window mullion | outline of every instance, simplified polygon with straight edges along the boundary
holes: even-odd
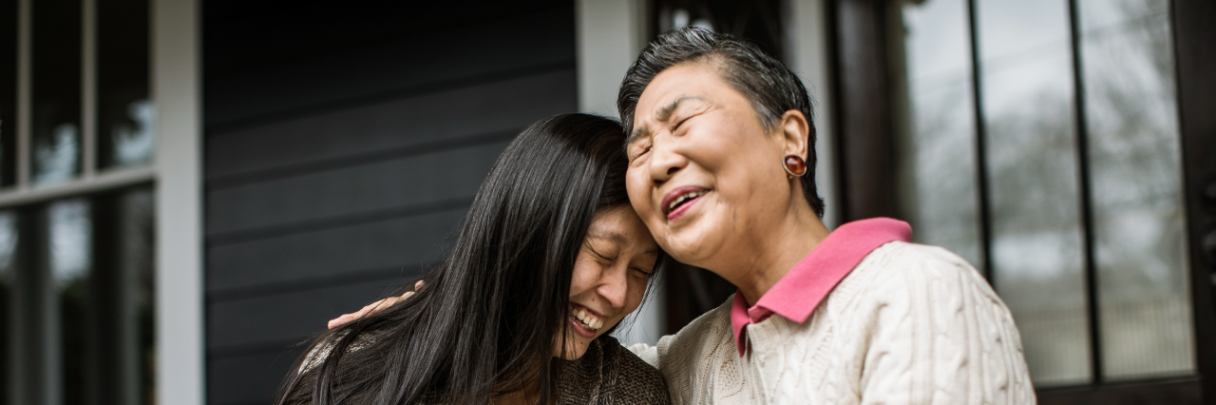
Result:
[[[1082,75],[1081,38],[1079,12],[1076,0],[1068,0],[1068,11],[1074,98],[1075,130],[1075,147],[1077,155],[1078,175],[1079,213],[1082,224],[1083,250],[1086,296],[1088,308],[1092,377],[1092,383],[1097,386],[1103,383],[1103,367],[1100,320],[1099,316],[1096,259],[1091,198],[1092,194],[1089,171],[1088,128],[1086,117],[1086,97]]]
[[[87,179],[93,177],[96,168],[97,106],[97,11],[96,0],[82,0],[82,87],[82,114],[81,118],[82,136],[81,177]]]
[[[976,168],[975,181],[978,192],[979,228],[980,242],[982,257],[981,269],[986,279],[992,284],[994,279],[992,253],[992,240],[988,177],[989,171],[986,152],[986,124],[984,111],[978,29],[977,25],[976,0],[969,0],[967,4],[969,37],[970,35],[971,72],[975,129],[975,156]]]
[[[16,157],[16,189],[25,189],[29,187],[31,161],[30,157],[32,122],[32,79],[32,0],[19,0],[18,11],[18,72],[17,128]]]

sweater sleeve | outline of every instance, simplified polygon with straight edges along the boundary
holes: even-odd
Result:
[[[1028,404],[1036,402],[1025,363],[1019,336],[1010,312],[978,272],[961,258],[943,249],[921,245],[899,244],[885,253],[866,258],[888,262],[874,264],[886,274],[875,275],[862,294],[858,327],[865,328],[866,343],[861,345],[862,368],[858,388],[862,404]]]
[[[657,368],[659,367],[660,363],[659,355],[657,346],[653,346],[643,343],[636,343],[636,344],[626,346],[628,350],[650,365]],[[674,335],[665,335],[660,339],[669,339]]]

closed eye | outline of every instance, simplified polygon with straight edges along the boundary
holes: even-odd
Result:
[[[629,155],[629,160],[632,161],[646,154],[651,150],[651,147],[648,143],[644,146],[640,146],[634,149],[630,157]]]
[[[587,244],[586,246],[587,250],[599,259],[604,260],[610,260],[609,258],[595,250],[594,248],[589,245],[591,244]]]
[[[591,243],[585,241],[584,246],[596,259],[598,261],[605,264],[610,264],[616,260],[615,257],[610,257],[610,255],[603,254],[594,248]]]
[[[677,131],[682,125],[695,116],[694,114],[693,116],[689,116],[684,118],[680,120],[673,126],[671,130],[673,133]]]
[[[697,110],[692,111],[691,113],[681,118],[671,127],[671,131],[673,134],[686,123],[691,120],[691,119],[702,115],[709,111],[708,107],[704,107]]]

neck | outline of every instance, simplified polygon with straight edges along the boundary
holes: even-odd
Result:
[[[791,270],[800,261],[821,243],[830,233],[818,216],[802,198],[799,192],[797,202],[792,204],[786,215],[769,227],[762,227],[753,232],[745,244],[734,250],[733,256],[739,259],[728,268],[715,272],[722,276],[739,288],[749,305],[753,305]]]

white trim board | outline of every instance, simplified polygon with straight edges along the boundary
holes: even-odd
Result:
[[[618,117],[616,102],[619,87],[626,71],[636,58],[648,40],[645,35],[645,0],[577,0],[576,5],[576,55],[579,111],[613,117]]]
[[[152,41],[151,58],[152,86],[151,95],[157,110],[155,125],[156,207],[156,382],[156,404],[199,405],[205,404],[202,234],[201,89],[200,9],[198,0],[153,0],[151,7]]]

